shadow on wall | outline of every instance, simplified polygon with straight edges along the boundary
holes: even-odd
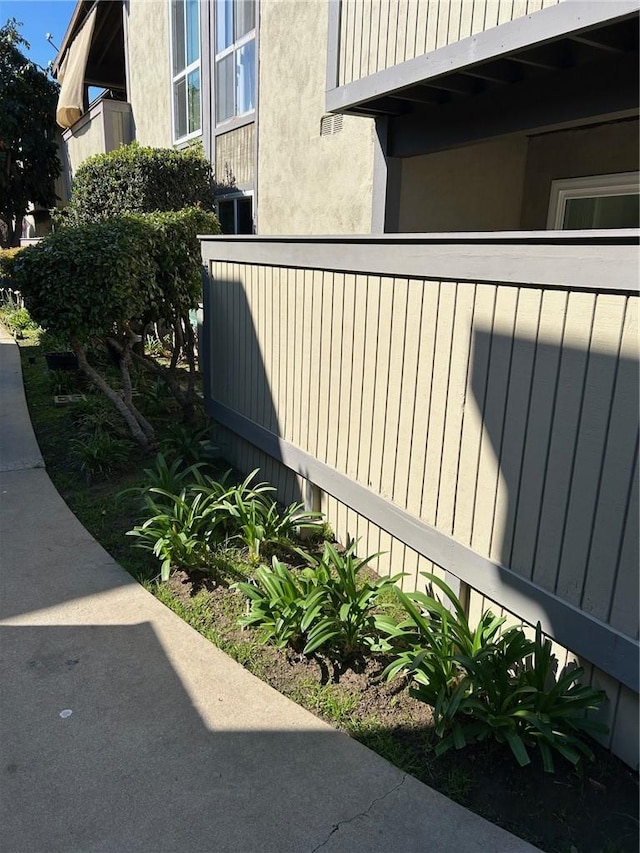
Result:
[[[203,334],[203,360],[210,366],[204,399],[211,414],[211,401],[221,401],[231,410],[260,425],[272,435],[271,456],[241,439],[233,438],[224,428],[220,428],[220,440],[225,458],[244,473],[260,466],[259,478],[269,480],[278,490],[280,499],[286,502],[310,502],[309,495],[303,495],[295,473],[281,465],[275,464],[272,457],[279,457],[278,439],[282,431],[273,401],[272,386],[277,397],[287,385],[293,393],[295,374],[301,366],[292,361],[286,366],[293,371],[289,376],[283,368],[274,376],[269,375],[253,323],[252,310],[241,282],[230,278],[220,278],[207,282],[205,277],[204,298],[204,319],[215,317],[215,328],[220,331],[218,335]],[[279,314],[274,305],[272,285],[264,280],[253,291],[258,303],[252,309],[272,335],[263,334],[267,347],[276,348],[285,340],[286,330],[281,327]]]
[[[492,556],[502,565],[632,639],[638,638],[638,544],[639,540],[638,459],[639,366],[637,359],[619,358],[588,347],[563,346],[476,329],[473,335],[472,390],[501,473],[494,486],[498,495],[492,525]],[[594,669],[593,684],[608,691],[610,702],[599,715],[611,728],[613,750],[633,765],[637,760],[637,694]],[[564,647],[583,649],[587,678],[591,670],[588,649],[598,642],[587,623],[574,620],[571,613],[559,608],[553,613],[544,609],[553,634]],[[505,572],[500,577],[505,590],[500,602],[508,609],[509,596],[519,595],[511,577]],[[488,490],[478,498],[490,505],[496,494]],[[613,661],[618,653],[613,635],[608,656]]]
[[[637,561],[638,525],[638,425],[640,369],[637,360],[619,358],[591,349],[557,345],[475,329],[473,339],[472,390],[499,465],[506,492],[505,518],[494,518],[494,535],[500,563],[633,638],[638,638],[638,584]]]

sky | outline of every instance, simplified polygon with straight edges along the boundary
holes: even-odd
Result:
[[[46,34],[51,32],[53,44],[59,48],[76,4],[74,0],[0,0],[0,26],[5,24],[8,19],[13,18],[25,25],[18,28],[30,45],[30,51],[23,51],[37,64],[44,68],[54,60],[57,52],[46,40]]]

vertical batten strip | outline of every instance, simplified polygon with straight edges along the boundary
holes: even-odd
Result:
[[[395,500],[395,469],[398,443],[401,439],[399,429],[404,367],[404,353],[406,341],[406,316],[408,292],[408,281],[396,278],[393,282],[392,301],[392,312],[393,320],[390,339],[388,369],[387,390],[385,401],[382,435],[381,482],[381,494]]]
[[[554,396],[548,392],[555,384],[560,359],[567,309],[567,297],[565,293],[548,291],[543,295],[535,354],[531,393],[527,414],[522,463],[519,470],[519,479],[514,498],[515,523],[512,531],[507,529],[504,541],[504,552],[507,564],[527,577],[531,576],[536,531],[529,519],[538,517],[544,484],[544,464],[553,416]]]

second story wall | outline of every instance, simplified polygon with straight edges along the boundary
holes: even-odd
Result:
[[[343,85],[508,22],[558,4],[562,0],[331,0],[339,5],[339,27],[338,84]]]
[[[128,46],[128,92],[133,114],[134,138],[142,145],[168,147],[172,145],[171,117],[171,99],[169,53],[169,13],[167,0],[128,0],[127,7],[128,16],[126,37]]]
[[[324,112],[327,34],[327,3],[323,0],[270,2],[261,3],[259,41],[260,60],[258,130],[258,230],[263,234],[369,233],[371,229],[374,147],[375,129],[373,120],[346,116],[337,123],[329,116],[321,136],[321,123]]]

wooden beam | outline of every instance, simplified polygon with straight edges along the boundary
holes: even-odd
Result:
[[[508,57],[512,61],[524,65],[528,65],[546,70],[557,70],[568,67],[570,63],[570,57],[566,45],[560,41],[521,51]]]
[[[495,83],[502,84],[512,83],[521,80],[523,76],[523,71],[521,67],[514,63],[506,59],[489,62],[466,69],[462,73],[468,76]]]
[[[613,40],[608,40],[597,31],[586,36],[576,35],[570,37],[571,41],[601,50],[616,54],[625,53],[625,48],[613,42]]]
[[[479,95],[436,107],[426,116],[416,114],[392,119],[389,130],[389,157],[417,156],[486,140],[512,133],[554,130],[595,120],[609,120],[638,114],[638,55],[629,53],[616,57],[607,57],[601,61],[495,89]]]
[[[422,84],[426,87],[456,94],[466,95],[477,93],[483,84],[479,80],[470,79],[463,74],[450,74],[437,79],[429,80],[428,83]]]

